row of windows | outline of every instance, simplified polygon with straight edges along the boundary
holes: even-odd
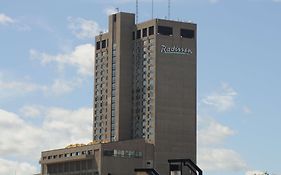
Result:
[[[102,65],[97,64],[95,68],[96,71],[100,70],[99,69],[103,70],[107,70],[108,66],[108,64],[100,64]]]
[[[99,127],[105,127],[103,126],[107,125],[107,120],[105,124],[102,122],[95,122],[94,124],[94,128]]]
[[[100,115],[95,115],[94,120],[94,122],[100,120],[100,121],[104,119],[107,119],[107,115],[105,113],[104,117],[103,115],[98,116]],[[107,124],[107,120],[105,124],[106,126]]]
[[[107,107],[106,109],[107,104],[106,100],[108,95],[108,88],[107,90],[108,84],[107,82],[108,78],[108,58],[107,56],[108,52],[106,51],[104,52],[100,52],[96,54],[95,81],[95,99],[94,103],[95,107],[94,116],[101,115],[103,115],[104,110],[106,113],[107,111]],[[100,43],[97,44],[102,46],[100,47],[105,47],[105,46],[108,41],[104,40]],[[105,99],[105,103],[103,103],[103,99]],[[98,104],[99,102],[99,106]],[[105,110],[104,108],[105,106]]]
[[[140,29],[135,32],[134,30],[133,35],[133,40],[138,39],[142,38],[140,37],[145,37],[149,36],[154,35],[154,26],[150,26],[152,27]]]
[[[105,135],[102,134],[100,135],[94,135],[94,140],[99,140],[108,139],[108,138],[107,134],[103,134]]]
[[[98,64],[98,63],[94,66],[96,66],[95,69],[96,70],[100,69],[99,68],[103,70],[104,68],[107,69],[108,67],[108,63],[106,63]]]
[[[95,103],[95,108],[100,107],[107,107],[107,101],[103,102],[101,102],[97,103],[99,102]],[[100,93],[101,93],[102,95],[103,91],[102,89]],[[106,88],[105,93],[107,93],[107,89]],[[96,93],[96,95],[97,95],[97,94]]]
[[[144,100],[143,101],[142,106],[141,108],[139,104],[138,106],[139,103],[140,105],[139,101],[136,102],[137,106],[135,110],[136,113],[143,112],[141,113],[151,112],[152,110],[151,104],[151,100],[146,100],[148,101]]]
[[[94,175],[98,174],[97,172],[93,173],[93,172],[88,170],[94,170],[93,160],[89,159],[91,160],[72,161],[70,162],[59,163],[53,164],[49,164],[47,167],[47,174],[51,174],[62,173],[69,173],[73,174],[74,172],[78,172],[85,171],[85,175]]]
[[[108,45],[108,38],[107,40],[97,41],[96,44],[96,50],[98,50],[102,48],[106,48]]]
[[[155,44],[154,40],[146,40],[142,43],[137,43],[134,52],[136,64],[135,62],[135,68],[134,73],[136,77],[134,81],[135,87],[133,91],[134,111],[134,138],[143,138],[150,139],[152,135],[152,115],[152,111],[153,103],[151,98],[154,90],[153,86],[154,84],[154,73],[153,56],[154,44]]]
[[[173,34],[173,29],[172,27],[164,26],[158,26],[158,28],[157,33],[163,35],[172,36]],[[194,31],[195,30],[185,29],[180,29],[180,36],[184,38],[186,38],[193,39],[195,34]]]
[[[83,150],[85,151],[78,152],[74,152],[62,154],[56,155],[45,156],[44,155],[43,160],[49,159],[48,160],[52,159],[63,158],[76,156],[85,155],[90,155],[92,154],[92,150]]]
[[[100,128],[99,130],[95,129],[94,130],[94,134],[107,132],[107,128],[102,129],[104,128]]]
[[[143,155],[142,152],[137,151],[121,150],[117,150],[113,149],[115,150],[104,150],[103,155],[106,156],[120,157],[127,158],[142,158]]]
[[[96,55],[96,59],[102,59],[102,58],[107,56],[108,54],[108,50],[101,52],[97,52]]]
[[[136,125],[136,127],[135,132],[140,133],[139,131],[141,131],[144,137],[146,135],[151,135],[152,133],[152,126],[151,125],[147,126],[148,125],[140,127],[138,126],[140,125]]]
[[[112,86],[111,97],[112,95],[111,102],[111,136],[110,134],[111,141],[115,141],[115,110],[116,100],[115,96],[116,92],[116,44],[113,44],[112,62]]]

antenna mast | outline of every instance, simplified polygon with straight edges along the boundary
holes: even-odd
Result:
[[[139,9],[138,4],[138,0],[136,0],[136,23],[138,23],[138,9],[139,11],[138,7]]]
[[[170,21],[171,9],[171,0],[168,0],[168,18]]]
[[[154,0],[152,0],[152,20],[154,17]]]

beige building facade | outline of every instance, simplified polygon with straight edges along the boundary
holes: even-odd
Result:
[[[110,16],[108,32],[96,36],[94,103],[93,128],[93,145],[80,146],[73,148],[43,152],[41,160],[43,174],[50,174],[48,170],[49,162],[48,155],[53,153],[64,154],[68,151],[86,149],[92,150],[92,157],[88,160],[89,156],[81,153],[67,160],[90,161],[90,170],[79,174],[83,175],[89,173],[103,175],[131,175],[134,168],[154,168],[161,174],[168,174],[168,159],[190,159],[196,163],[196,69],[197,45],[196,24],[169,20],[155,19],[140,23],[135,25],[135,15],[121,12]],[[127,150],[126,155],[140,153],[142,157],[130,157],[106,156],[112,153],[106,150],[109,146],[115,155],[119,155],[116,150]],[[67,161],[63,157],[62,162]]]
[[[146,163],[153,160],[153,155],[154,149],[152,144],[145,143],[144,139],[137,139],[128,141],[100,144],[93,144],[92,142],[86,145],[72,145],[62,149],[53,150],[42,152],[40,163],[41,165],[41,174],[44,175],[109,175],[120,174],[118,175],[134,174],[134,168],[151,167]]]

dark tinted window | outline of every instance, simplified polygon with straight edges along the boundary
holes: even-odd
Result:
[[[106,40],[102,40],[102,48],[105,48],[106,46]]]
[[[152,27],[149,27],[149,35],[154,35],[154,26],[150,26]]]
[[[141,35],[144,37],[148,36],[147,35],[147,28],[144,28],[142,31],[143,34]]]
[[[116,22],[116,14],[114,14],[113,17],[113,21]]]
[[[158,33],[164,35],[169,35],[167,36],[173,35],[173,28],[172,27],[162,26],[158,26]]]
[[[96,42],[96,50],[99,50],[100,48],[100,41]]]
[[[194,38],[194,31],[193,30],[185,29],[181,29],[181,36],[185,38]]]
[[[114,151],[112,150],[104,150],[103,154],[105,155],[103,156],[113,156],[114,155]]]
[[[132,39],[135,40],[135,32],[133,32],[132,35]]]
[[[137,34],[136,39],[139,39],[141,36],[141,30],[137,30]]]

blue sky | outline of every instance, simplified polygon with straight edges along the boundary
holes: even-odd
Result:
[[[26,175],[39,172],[39,165],[40,151],[63,147],[71,143],[81,142],[86,143],[91,140],[92,107],[93,83],[94,36],[107,29],[107,15],[113,13],[117,7],[122,11],[129,12],[135,12],[135,5],[134,0],[59,0],[28,0],[24,1],[16,0],[5,1],[0,0],[0,132],[0,175],[7,175],[11,174]],[[281,0],[172,0],[171,11],[171,16],[173,20],[192,21],[198,24],[198,163],[207,175],[246,175],[261,174],[264,170],[276,175],[281,175],[280,163],[281,159],[281,142],[279,138],[281,118],[280,106],[281,92],[281,80],[277,77],[281,76]],[[139,21],[151,20],[151,0],[140,0]],[[167,15],[167,0],[155,0],[154,17],[163,18]]]

